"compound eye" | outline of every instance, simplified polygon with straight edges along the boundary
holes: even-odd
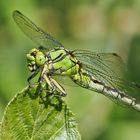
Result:
[[[36,64],[39,66],[41,66],[45,64],[45,57],[43,53],[41,52],[37,52],[36,57]]]

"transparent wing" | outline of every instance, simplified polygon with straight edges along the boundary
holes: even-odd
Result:
[[[40,46],[43,46],[47,48],[48,50],[56,47],[63,47],[61,43],[59,42],[53,37],[49,34],[45,32],[40,28],[36,26],[33,22],[21,13],[19,11],[15,11],[14,10],[13,15],[14,20],[21,30],[32,40]]]
[[[124,76],[124,74],[126,71],[125,65],[124,64],[122,60],[117,54],[111,53],[94,53],[89,51],[79,50],[75,50],[73,53],[76,58],[81,62],[82,66],[83,69],[89,74],[93,76],[96,80],[101,82],[106,85],[112,88],[123,91],[133,97],[137,98],[139,97],[140,99],[140,93],[138,95],[138,93],[140,90],[140,86],[133,82],[127,81]]]

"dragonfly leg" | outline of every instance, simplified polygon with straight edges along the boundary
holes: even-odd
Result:
[[[44,74],[43,77],[49,86],[52,90],[53,91],[54,90],[54,86],[51,81],[49,76],[46,76],[46,74]]]
[[[51,80],[55,86],[56,87],[61,91],[61,96],[65,97],[67,94],[62,86],[53,79],[51,77]]]
[[[52,90],[52,92],[56,89],[54,88],[58,88],[60,90],[61,94],[60,96],[64,96],[63,97],[67,95],[65,91],[61,85],[59,84],[53,79],[49,76],[48,76],[45,74],[44,73],[43,77],[48,84],[49,86]]]

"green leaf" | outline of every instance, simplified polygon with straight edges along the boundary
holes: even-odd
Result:
[[[68,108],[64,101],[58,96],[49,96],[44,98],[40,96],[35,96],[36,90],[35,86],[31,89],[26,88],[15,96],[9,103],[6,108],[2,121],[1,128],[0,140],[80,140],[81,138],[77,128],[77,125],[73,114]],[[39,94],[42,96],[43,92]]]

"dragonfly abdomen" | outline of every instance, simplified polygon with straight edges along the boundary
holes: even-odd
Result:
[[[120,103],[133,108],[138,111],[140,111],[140,102],[139,102],[134,98],[125,94],[125,92],[120,91],[104,85],[100,82],[97,82],[96,80],[96,83],[94,79],[94,81],[92,80],[89,84],[91,90],[93,90],[99,92],[104,95],[114,100],[118,103]]]
[[[120,91],[111,87],[107,86],[103,83],[99,81],[98,81],[91,76],[85,73],[77,73],[79,74],[74,75],[71,77],[73,81],[79,85],[84,88],[86,88],[91,90],[102,94],[111,99],[117,101],[115,102],[120,103],[133,108],[138,111],[140,111],[140,102],[139,102],[134,98],[130,96],[129,96],[125,93],[126,92]]]
[[[119,102],[127,106],[129,106],[133,108],[138,111],[140,111],[140,102],[139,102],[134,98],[130,96],[129,97],[126,93],[125,95],[125,92],[120,91],[113,89],[109,87],[107,87],[105,86],[102,92],[102,94],[117,101],[119,104]]]

